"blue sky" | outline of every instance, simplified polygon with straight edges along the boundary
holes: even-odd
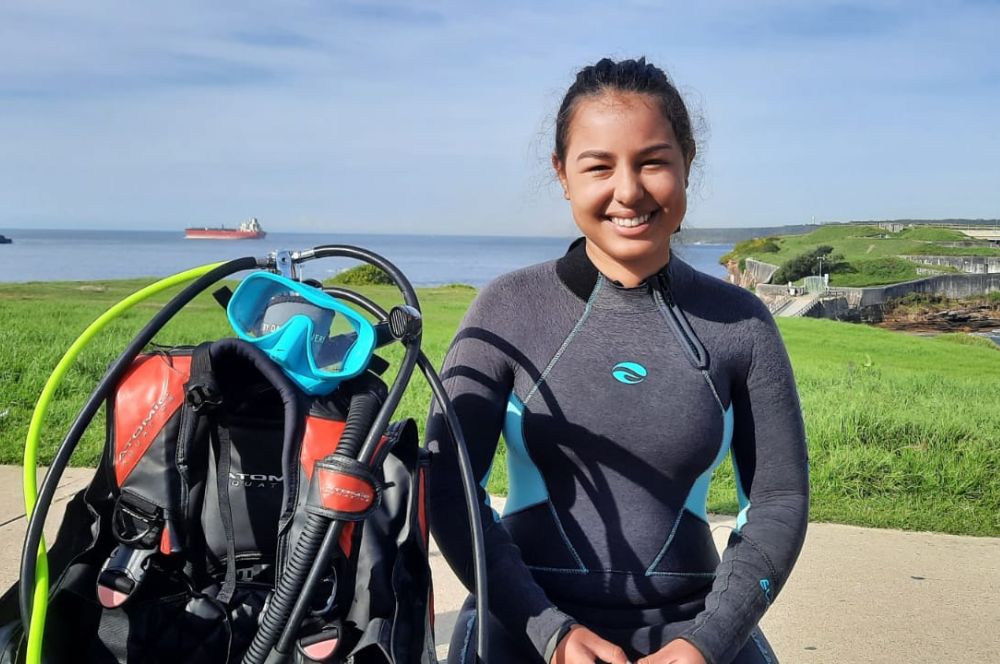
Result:
[[[602,57],[645,57],[668,70],[704,124],[687,224],[702,227],[761,226],[831,220],[1000,216],[1000,57],[994,44],[1000,29],[1000,2],[705,2],[501,2],[194,2],[62,2],[15,0],[0,7],[0,227],[173,229],[193,224],[231,224],[256,215],[268,230],[566,235],[572,232],[572,219],[549,173],[552,117],[577,69]]]

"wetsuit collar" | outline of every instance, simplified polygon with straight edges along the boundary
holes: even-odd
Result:
[[[559,278],[567,288],[583,301],[588,300],[598,280],[599,272],[586,253],[584,237],[580,237],[571,243],[565,255],[558,259],[556,263],[556,270]],[[658,274],[664,276],[672,286],[680,286],[689,279],[691,268],[681,261],[676,255],[672,254],[670,260]]]

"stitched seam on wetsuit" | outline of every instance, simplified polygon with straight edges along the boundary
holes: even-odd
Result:
[[[750,636],[760,653],[764,659],[765,664],[773,664],[773,661],[769,653],[769,649],[765,648],[758,638],[757,631],[756,629],[751,632]]]
[[[698,633],[708,622],[718,610],[721,605],[722,597],[728,589],[730,581],[735,571],[735,560],[730,566],[730,568],[726,575],[724,587],[718,593],[716,599],[716,605],[710,610],[706,607],[702,623],[694,628],[691,632],[692,636]]]
[[[683,506],[677,516],[665,542],[659,552],[645,572],[646,576],[650,576],[662,560],[666,553],[676,534],[685,511]]]
[[[547,502],[562,538],[569,551],[578,565],[581,572],[587,572],[588,570],[582,561],[572,544],[567,535],[555,508],[550,498]]]
[[[577,570],[566,568],[555,568],[527,565],[528,569],[544,572],[581,575],[588,574],[607,574],[622,575],[640,577],[646,577],[646,573],[627,570],[601,569]],[[699,578],[713,578],[717,575],[713,572],[656,572],[648,576],[688,577]]]
[[[591,570],[582,569],[560,568],[556,568],[530,565],[526,565],[530,570],[543,572],[578,575],[585,575],[591,573]]]
[[[665,555],[674,537],[682,516],[687,508],[682,507],[679,515],[675,521],[674,525],[665,542],[654,560],[646,571],[646,575],[649,576],[656,574],[655,569],[660,563]],[[710,375],[706,369],[701,371],[721,410],[725,427],[725,415],[726,411],[711,379]],[[719,445],[725,445],[724,439]]]
[[[593,291],[589,297],[584,310],[580,318],[544,370],[524,399],[523,404],[526,405],[537,391],[561,356],[582,327],[589,316],[593,306],[593,304],[605,281],[603,275],[599,275]]]
[[[770,559],[764,551],[751,539],[741,533],[740,536],[745,541],[763,558],[767,565],[772,577],[777,581],[778,577],[775,568]]]
[[[726,409],[723,405],[722,401],[716,389],[709,373],[707,369],[703,369],[702,373],[715,398],[715,399],[724,415]]]

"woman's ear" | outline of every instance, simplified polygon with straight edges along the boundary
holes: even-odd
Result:
[[[551,160],[552,166],[563,190],[563,195],[566,200],[569,200],[568,185],[564,165],[554,152],[551,156]]]

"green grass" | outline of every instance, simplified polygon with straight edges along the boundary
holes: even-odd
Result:
[[[1000,536],[1000,389],[1000,352],[989,341],[956,335],[925,338],[824,320],[782,319],[779,324],[791,355],[803,403],[811,457],[812,519],[853,524]],[[0,409],[0,463],[20,463],[25,433],[34,403],[48,375],[72,340],[102,311],[145,283],[136,281],[0,285],[0,317],[6,324],[0,330],[0,382],[5,390]],[[49,459],[79,408],[112,359],[157,308],[157,303],[141,306],[110,326],[83,354],[56,396],[42,451],[43,460]],[[454,286],[419,290],[426,321],[423,349],[438,366],[475,291],[467,287]],[[191,343],[229,333],[220,307],[207,294],[194,302],[156,338],[163,344]],[[724,465],[712,486],[709,507],[714,511],[735,512],[732,470]],[[422,428],[430,398],[429,389],[416,377],[397,415],[414,417]],[[76,465],[93,465],[103,444],[103,415],[99,415],[73,460]],[[391,287],[358,288],[387,306],[399,302]],[[505,463],[497,459],[489,488],[500,495],[506,491]],[[389,348],[386,359],[399,361],[400,348]]]
[[[906,255],[989,256],[1000,255],[1000,250],[986,243],[961,247],[944,246],[938,242],[971,241],[959,232],[944,228],[926,227],[908,228],[894,234],[874,226],[832,224],[819,227],[811,233],[750,240],[737,245],[722,260],[734,259],[741,260],[750,257],[780,266],[796,257],[807,253],[821,245],[833,246],[833,255],[840,255],[848,268],[831,273],[831,284],[836,286],[857,287],[887,284],[919,278],[916,264],[897,257]]]
[[[892,257],[855,260],[830,273],[830,282],[831,286],[852,287],[862,287],[903,282],[920,278],[916,264],[904,259]]]
[[[969,237],[959,231],[945,228],[929,226],[913,226],[915,227],[905,228],[895,236],[901,239],[932,242],[956,242],[969,240]]]
[[[1000,256],[1000,249],[990,246],[975,246],[957,247],[945,246],[937,244],[924,244],[913,249],[911,255],[954,256]]]

